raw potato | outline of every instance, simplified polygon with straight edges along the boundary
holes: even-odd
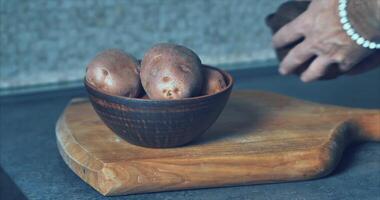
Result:
[[[87,67],[86,74],[86,80],[91,84],[100,90],[108,93],[113,95],[117,95],[129,97],[137,97],[142,89],[139,74],[139,63],[137,59],[121,50],[117,49],[110,49],[102,52],[97,55],[90,63]]]
[[[179,45],[164,43],[166,44],[158,44],[154,46],[145,54],[141,64],[141,70],[140,74],[143,87],[148,95],[150,99],[181,99],[199,95],[202,89],[203,75],[203,68],[200,59],[194,52],[187,48]]]
[[[226,83],[224,78],[222,74],[217,70],[205,68],[204,71],[204,79],[205,77],[202,93],[203,95],[207,95],[216,93],[222,90],[226,87]]]

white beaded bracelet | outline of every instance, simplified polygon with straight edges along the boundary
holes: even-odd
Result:
[[[380,49],[380,44],[375,43],[368,40],[359,35],[353,28],[349,21],[347,12],[346,7],[347,9],[347,4],[348,0],[339,0],[338,10],[340,19],[340,23],[342,24],[343,29],[349,37],[359,45],[365,48],[374,49]]]

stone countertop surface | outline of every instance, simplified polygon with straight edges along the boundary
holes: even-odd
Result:
[[[203,199],[211,200],[222,199],[327,199],[380,199],[380,143],[369,143],[353,145],[346,150],[340,163],[332,173],[326,177],[314,180],[296,182],[243,186],[164,192],[113,197],[103,197],[73,173],[66,165],[58,153],[55,138],[55,124],[59,116],[70,99],[76,97],[87,95],[82,87],[62,90],[24,95],[17,95],[1,97],[0,102],[0,165],[4,172],[0,177],[3,179],[0,184],[7,185],[7,189],[0,190],[0,198],[5,200],[9,198],[18,199],[22,197],[30,199],[130,199],[168,200],[173,199],[182,199],[186,200]],[[241,70],[232,72],[237,81],[234,89],[256,89],[276,92],[312,101],[337,105],[367,108],[380,108],[380,68],[371,72],[359,76],[345,77],[330,81],[325,81],[309,84],[302,83],[295,77],[281,77],[277,75],[275,68]]]
[[[154,44],[161,42],[171,42],[184,45],[192,49],[199,55],[204,63],[212,64],[259,61],[263,60],[274,59],[274,53],[271,47],[271,36],[270,29],[265,26],[265,17],[276,9],[284,0],[206,0],[127,0],[67,0],[63,1],[45,0],[0,0],[0,45],[7,48],[0,48],[0,89],[5,88],[73,81],[82,79],[88,62],[99,52],[107,48],[120,48],[130,53],[138,58],[142,58],[144,52]],[[226,65],[226,68],[233,68],[237,66]]]

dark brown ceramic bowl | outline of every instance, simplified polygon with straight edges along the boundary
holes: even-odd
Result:
[[[230,74],[221,70],[208,66],[203,66],[218,70],[224,75],[227,85],[225,89],[215,94],[195,97],[177,100],[156,100],[133,98],[111,95],[98,90],[91,85],[85,80],[85,86],[89,94],[90,100],[96,112],[107,126],[115,133],[129,142],[136,145],[150,147],[160,148],[181,146],[197,138],[205,132],[216,120],[227,102],[232,89],[234,80]]]

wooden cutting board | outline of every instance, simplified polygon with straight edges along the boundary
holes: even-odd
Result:
[[[380,141],[380,110],[355,109],[311,103],[271,93],[255,91],[239,91],[232,94],[226,107],[216,123],[198,140],[184,147],[167,149],[153,149],[136,146],[126,142],[109,130],[98,117],[87,100],[83,99],[74,99],[68,106],[56,124],[56,133],[58,148],[67,165],[80,177],[103,195],[118,195],[184,189],[253,184],[302,180],[317,178],[329,174],[338,163],[344,149],[349,143],[357,141]]]

